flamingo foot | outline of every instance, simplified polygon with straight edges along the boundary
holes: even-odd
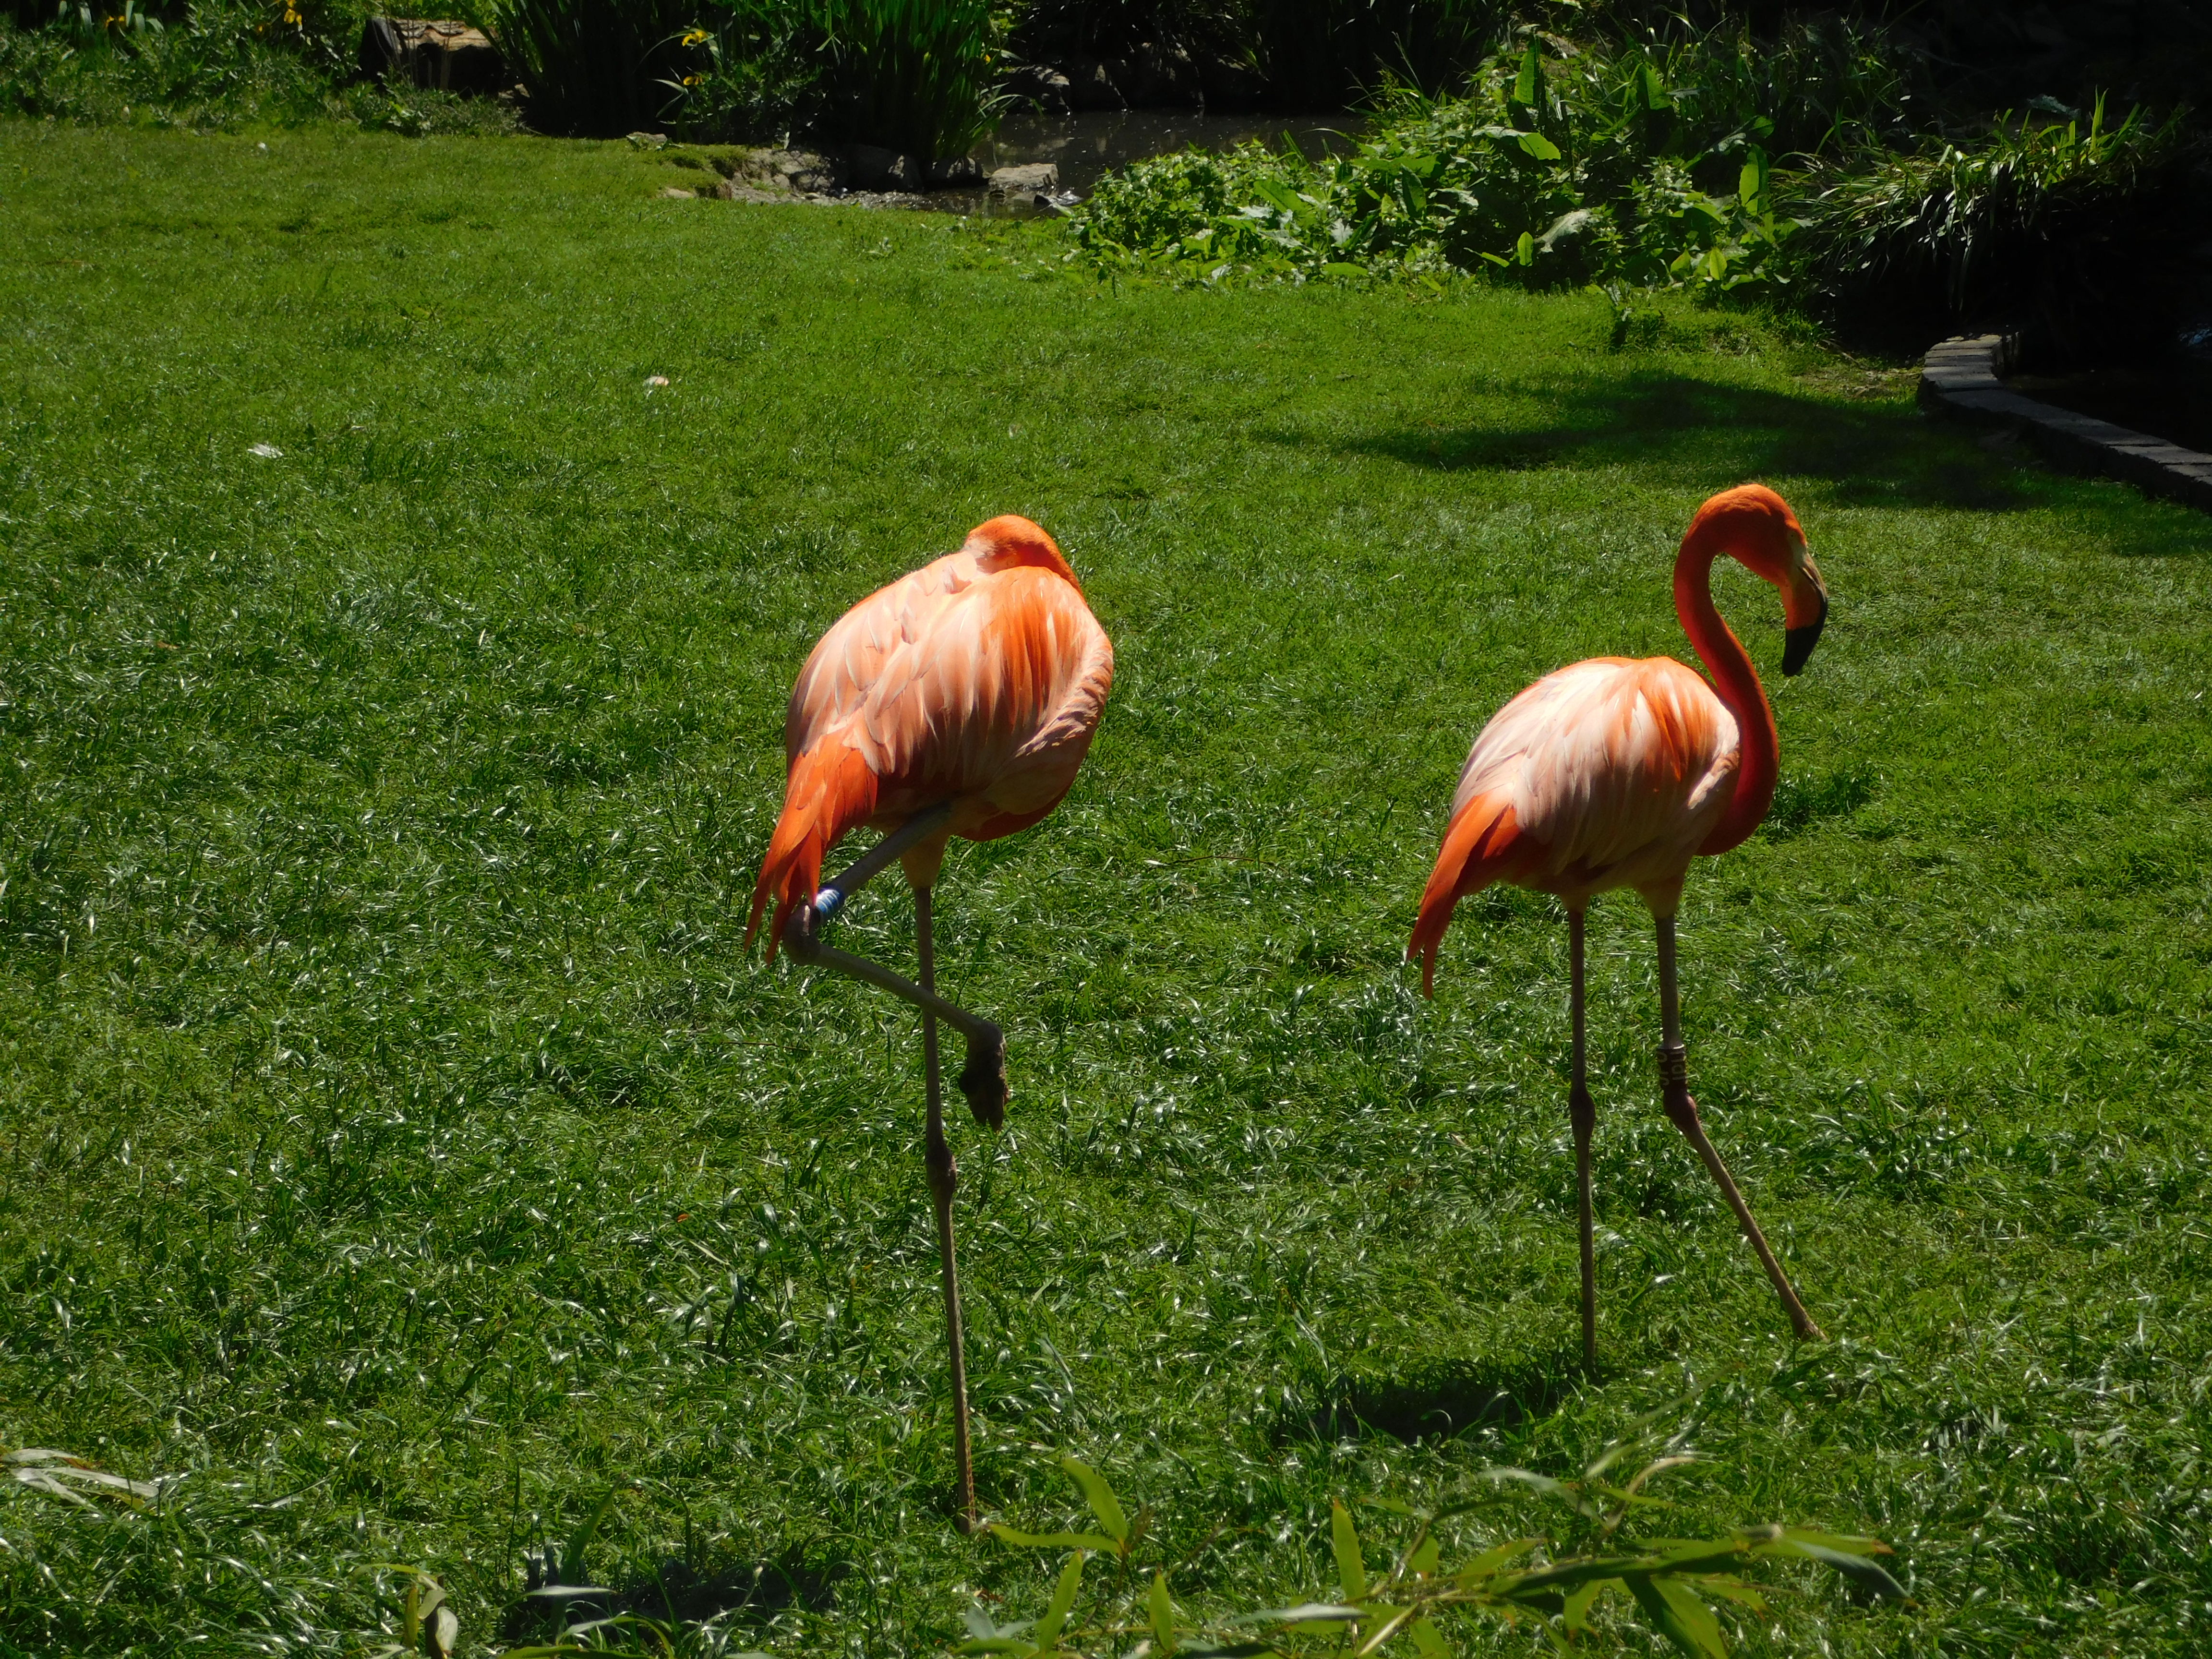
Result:
[[[994,1130],[1002,1127],[1010,1092],[1006,1070],[1006,1043],[1002,1030],[994,1024],[978,1020],[978,1029],[968,1033],[966,1064],[956,1080],[978,1123]]]

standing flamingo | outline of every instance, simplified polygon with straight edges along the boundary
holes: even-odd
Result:
[[[1771,1279],[1800,1339],[1820,1337],[1706,1133],[1688,1089],[1677,992],[1674,917],[1692,856],[1722,854],[1746,841],[1766,815],[1778,781],[1778,739],[1772,713],[1749,656],[1715,609],[1710,582],[1712,561],[1724,552],[1782,591],[1787,629],[1782,672],[1795,676],[1808,660],[1826,617],[1827,595],[1794,513],[1773,489],[1749,483],[1711,496],[1692,519],[1674,563],[1677,616],[1715,684],[1672,658],[1597,658],[1560,669],[1529,686],[1499,711],[1477,737],[1461,777],[1442,850],[1426,885],[1407,954],[1422,957],[1424,992],[1432,996],[1437,952],[1458,899],[1501,880],[1560,898],[1569,917],[1572,1062],[1570,1111],[1577,1159],[1583,1358],[1595,1369],[1595,1299],[1590,1148],[1595,1114],[1585,1080],[1584,909],[1596,893],[1631,886],[1641,895],[1656,921],[1663,1039],[1658,1054],[1665,1109],[1715,1178]]]
[[[1008,1096],[999,1027],[941,999],[935,993],[932,893],[951,836],[987,842],[1028,827],[1051,811],[1071,787],[1096,729],[1112,681],[1112,648],[1054,541],[1031,520],[1008,514],[981,525],[957,550],[875,592],[848,611],[818,641],[801,670],[788,705],[785,739],[788,764],[786,798],[756,884],[745,939],[749,945],[771,896],[777,904],[766,951],[771,959],[780,938],[799,960],[856,976],[920,1007],[927,1089],[926,1168],[935,1208],[955,1405],[954,1436],[963,1531],[977,1523],[952,1213],[958,1170],[944,1133],[936,1026],[942,1018],[966,1036],[968,1060],[957,1081],[978,1122],[998,1128]],[[837,909],[896,857],[915,893],[919,984],[821,941]],[[887,834],[865,857],[818,891],[823,859],[848,831],[864,823]]]

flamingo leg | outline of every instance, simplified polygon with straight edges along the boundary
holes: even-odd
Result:
[[[1591,1146],[1595,1123],[1595,1107],[1586,1085],[1586,1044],[1584,912],[1578,908],[1569,909],[1572,1059],[1570,1115],[1576,1150],[1580,1249],[1582,1334],[1585,1370],[1594,1374],[1596,1369],[1595,1255],[1591,1162]]]
[[[1800,1340],[1825,1340],[1822,1332],[1806,1310],[1774,1255],[1722,1158],[1705,1135],[1697,1106],[1686,1085],[1686,1048],[1681,1036],[1677,981],[1674,919],[1671,915],[1656,917],[1663,1040],[1658,1055],[1666,1114],[1692,1146],[1721,1189],[1771,1281]]]
[[[929,973],[920,986],[887,968],[827,945],[823,936],[829,925],[864,884],[887,866],[896,855],[944,825],[951,815],[949,807],[939,805],[915,815],[817,892],[812,904],[797,906],[786,927],[782,942],[796,960],[861,980],[921,1008],[933,1044],[934,1021],[940,1018],[962,1032],[967,1042],[967,1060],[957,1080],[976,1121],[992,1128],[1002,1127],[1008,1091],[1005,1072],[1005,1040],[1000,1026],[938,997]]]
[[[969,1414],[965,1377],[963,1325],[957,1277],[952,1204],[958,1183],[957,1166],[945,1134],[935,1013],[925,1003],[921,1013],[926,1072],[927,1114],[925,1152],[929,1184],[934,1205],[954,1401],[954,1431],[961,1530],[971,1534],[979,1523],[972,1465]],[[932,889],[923,886],[915,890],[917,951],[921,989],[934,996]]]

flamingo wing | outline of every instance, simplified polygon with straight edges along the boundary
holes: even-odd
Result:
[[[1048,813],[1072,785],[1099,720],[1112,678],[1112,647],[1074,583],[1052,568],[1029,563],[994,568],[965,548],[881,589],[848,611],[815,646],[796,682],[787,715],[787,795],[753,896],[748,940],[771,896],[778,902],[768,949],[772,955],[790,908],[813,897],[825,856],[848,830],[872,821],[889,826],[942,800],[953,803],[951,832],[982,841],[1023,828]]]
[[[1482,729],[1463,769],[1443,849],[1425,889],[1408,954],[1424,959],[1424,990],[1431,988],[1437,951],[1458,899],[1502,879],[1558,895],[1577,905],[1599,891],[1626,884],[1660,891],[1674,885],[1714,820],[1726,807],[1740,749],[1735,720],[1702,677],[1675,659],[1601,658],[1576,664],[1546,677],[1516,696]]]

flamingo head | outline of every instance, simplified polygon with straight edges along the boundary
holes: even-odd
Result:
[[[1763,484],[1749,483],[1717,494],[1701,506],[1684,540],[1730,554],[1755,574],[1778,587],[1784,597],[1786,633],[1782,672],[1791,677],[1803,670],[1820,635],[1829,608],[1825,585],[1808,550],[1805,535],[1792,509],[1778,494]]]
[[[1049,569],[1079,588],[1073,572],[1051,536],[1033,521],[1018,515],[1007,514],[994,518],[969,532],[962,550],[974,556],[985,571],[995,572],[1024,565]]]

